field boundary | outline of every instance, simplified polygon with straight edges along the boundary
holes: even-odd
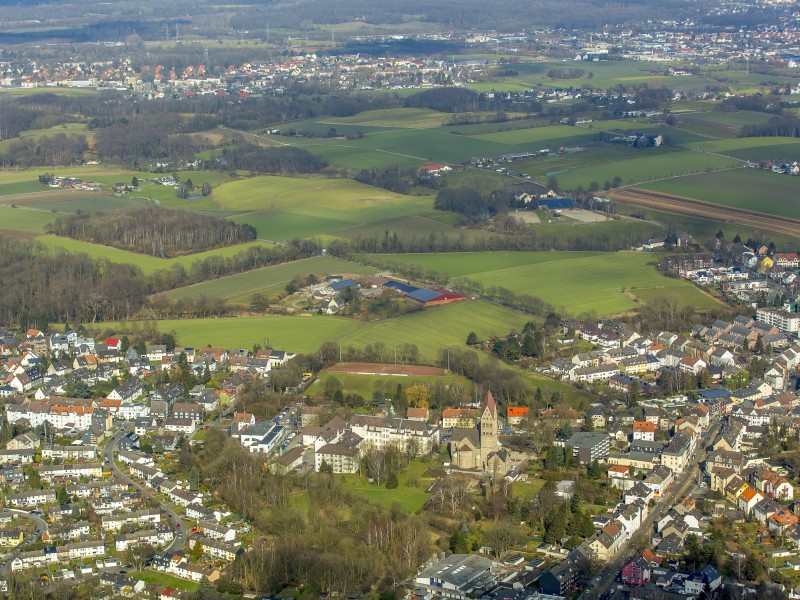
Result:
[[[709,220],[735,224],[756,229],[764,229],[795,238],[800,237],[800,220],[763,213],[756,211],[722,205],[711,202],[678,195],[631,187],[618,189],[609,192],[609,196],[615,201],[630,205],[683,215],[702,218]]]

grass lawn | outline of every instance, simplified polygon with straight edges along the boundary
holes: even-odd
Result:
[[[636,302],[624,293],[623,289],[635,290],[656,288],[664,292],[675,289],[685,303],[708,309],[714,305],[713,301],[690,283],[665,277],[655,270],[655,258],[646,254],[630,252],[608,253],[584,252],[485,252],[481,253],[396,254],[384,256],[387,261],[416,265],[424,272],[432,271],[448,275],[452,278],[465,277],[481,283],[486,287],[501,286],[520,294],[529,294],[541,298],[566,314],[578,314],[593,310],[599,315],[620,313],[636,307]]]
[[[399,486],[395,489],[387,489],[383,481],[380,486],[368,482],[366,477],[360,477],[356,475],[347,475],[343,476],[346,489],[368,500],[389,509],[395,504],[399,504],[405,512],[409,514],[416,513],[422,510],[429,497],[426,491],[432,481],[421,476],[432,466],[430,462],[415,460],[398,476]],[[420,487],[410,487],[406,485],[410,474],[420,479]]]
[[[361,266],[337,258],[325,256],[309,258],[237,274],[173,290],[165,294],[171,299],[202,296],[213,297],[220,297],[235,303],[248,304],[252,293],[261,292],[271,296],[281,291],[294,277],[304,277],[310,274],[320,277],[331,274],[368,275],[375,273],[375,268]]]
[[[527,481],[522,482],[518,481],[513,484],[512,494],[515,497],[526,499],[533,499],[544,486],[546,481],[542,479],[529,477]]]
[[[641,186],[647,189],[700,199],[719,204],[781,216],[800,219],[800,206],[797,201],[800,190],[800,178],[752,169],[739,169],[734,171],[700,174],[673,180],[652,183]]]
[[[199,588],[200,584],[196,582],[190,581],[173,576],[169,574],[149,570],[145,571],[137,571],[129,572],[128,576],[134,579],[140,579],[147,583],[176,589],[189,592],[196,592]]]

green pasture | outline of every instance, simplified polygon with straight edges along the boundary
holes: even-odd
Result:
[[[55,215],[49,212],[37,210],[32,210],[24,208],[12,208],[9,206],[0,205],[0,230],[17,231],[32,233],[43,233],[47,225],[53,221]]]
[[[675,301],[680,306],[692,305],[699,310],[707,310],[716,309],[721,307],[721,303],[709,295],[699,288],[692,286],[657,286],[653,287],[637,287],[629,289],[629,293],[635,296],[642,302],[646,304],[655,300],[666,299]]]
[[[348,221],[322,216],[311,216],[279,209],[275,210],[254,212],[235,216],[231,220],[237,223],[247,223],[255,228],[260,239],[267,239],[281,241],[296,238],[305,238],[357,225],[354,221]]]
[[[690,148],[706,152],[713,152],[744,160],[756,162],[763,160],[783,159],[793,161],[800,152],[800,139],[785,137],[753,137],[751,138],[739,138],[698,142],[687,144]]]
[[[572,190],[582,185],[585,190],[593,181],[603,186],[606,181],[610,182],[617,176],[621,177],[623,185],[629,185],[713,170],[733,168],[741,166],[741,161],[729,157],[692,151],[681,150],[662,146],[657,148],[641,149],[638,157],[615,161],[613,164],[605,164],[582,167],[578,167],[556,175],[562,190]]]
[[[428,376],[424,377],[416,376],[368,375],[331,372],[325,372],[320,374],[319,378],[308,391],[312,394],[323,394],[327,380],[333,378],[339,380],[342,384],[343,393],[356,393],[369,400],[375,390],[380,391],[391,397],[399,383],[405,388],[415,385],[431,386],[439,383],[449,386],[455,384],[459,385],[464,391],[466,396],[472,396],[472,384],[469,380],[462,376],[452,374],[440,376]],[[385,357],[385,362],[391,363],[394,358],[388,345],[389,354]]]
[[[155,322],[161,332],[175,331],[181,344],[198,348],[213,346],[220,346],[226,348],[250,348],[256,343],[264,345],[267,339],[271,346],[299,353],[315,352],[325,341],[336,340],[347,334],[359,330],[364,324],[357,321],[333,317],[310,315],[308,316],[283,316],[235,317],[173,320],[163,320]],[[103,330],[110,329],[121,333],[127,331],[128,324],[124,322],[120,323],[107,322],[95,324],[96,328]]]
[[[213,256],[230,257],[243,251],[252,246],[272,246],[264,242],[250,242],[182,256],[174,258],[161,258],[92,243],[51,235],[42,235],[35,238],[50,249],[60,249],[72,253],[85,253],[93,258],[106,260],[116,263],[137,265],[146,275],[160,269],[167,269],[174,264],[180,264],[189,269],[193,262]]]
[[[484,141],[470,136],[456,135],[450,132],[449,128],[441,128],[393,130],[367,135],[360,139],[348,140],[319,140],[311,139],[299,141],[295,145],[303,147],[331,164],[353,168],[371,168],[376,162],[391,159],[391,164],[418,166],[428,162],[441,163],[463,163],[476,156],[491,156],[509,153],[509,145]],[[349,155],[353,152],[358,152],[356,161]]]
[[[486,141],[517,146],[523,145],[527,146],[534,145],[538,148],[550,148],[554,150],[561,146],[576,146],[594,140],[595,133],[587,130],[566,125],[558,125],[515,130],[477,135],[476,138]]]
[[[326,210],[353,211],[377,205],[391,204],[401,202],[404,196],[347,179],[334,179],[318,177],[293,177],[261,176],[234,181],[222,185],[214,191],[215,199],[226,209],[245,211],[251,211],[281,208],[292,208],[299,204],[316,206]]]
[[[369,169],[373,167],[382,168],[393,166],[410,167],[419,167],[430,162],[438,162],[419,154],[406,154],[417,150],[412,148],[404,147],[398,151],[381,147],[373,139],[374,144],[364,142],[366,138],[356,140],[338,141],[334,140],[303,144],[312,153],[325,162],[342,168],[355,169]],[[421,130],[423,135],[426,130]]]
[[[430,307],[420,312],[395,318],[365,324],[356,330],[344,334],[339,340],[343,348],[350,347],[362,348],[369,344],[384,343],[390,350],[396,344],[413,344],[417,346],[421,357],[430,362],[437,360],[439,351],[443,348],[464,345],[467,335],[473,331],[482,339],[487,339],[495,335],[506,335],[513,329],[519,331],[530,318],[522,314],[484,301],[466,301],[450,305],[437,307]]]
[[[430,109],[418,108],[395,108],[366,111],[350,117],[332,118],[328,117],[319,122],[335,126],[339,124],[388,128],[426,128],[437,127],[447,122],[451,115]]]
[[[130,198],[126,196],[116,197],[100,192],[84,192],[76,190],[54,190],[43,195],[37,194],[16,196],[5,198],[6,202],[12,200],[15,205],[41,211],[48,211],[52,213],[60,213],[95,212],[134,207],[146,204],[147,200]],[[51,222],[62,214],[51,214]],[[0,201],[5,200],[0,196]]]
[[[314,257],[228,276],[172,290],[165,295],[171,299],[192,298],[200,296],[223,298],[236,303],[248,304],[252,294],[259,292],[272,296],[282,291],[286,284],[296,277],[305,277],[311,274],[321,277],[329,274],[366,275],[375,273],[375,268],[362,266],[332,257]]]
[[[800,206],[797,201],[800,191],[800,178],[753,169],[739,169],[731,171],[698,174],[673,180],[655,182],[640,187],[647,189],[694,198],[728,206],[761,212],[774,215],[800,219]]]
[[[476,229],[459,229],[451,226],[449,217],[443,221],[420,215],[409,215],[338,230],[332,232],[339,237],[356,240],[361,239],[378,238],[383,239],[387,232],[389,236],[397,235],[399,239],[410,240],[428,239],[432,235],[439,238],[444,237],[451,239],[463,239],[467,244],[479,239],[486,239],[499,235],[484,230]],[[450,215],[453,213],[442,213],[442,215]]]
[[[661,289],[666,293],[674,288],[683,304],[691,304],[701,309],[714,307],[713,301],[690,283],[665,277],[654,268],[656,260],[652,255],[630,252],[606,253],[572,252],[483,252],[476,253],[401,254],[385,255],[386,260],[418,266],[424,272],[436,272],[448,275],[452,278],[465,277],[489,287],[504,287],[516,293],[539,297],[564,313],[576,315],[592,311],[599,315],[616,314],[635,308],[638,304],[623,291],[630,290],[635,294],[638,288]]]

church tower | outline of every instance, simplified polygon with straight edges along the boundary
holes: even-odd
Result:
[[[479,410],[480,446],[480,455],[484,461],[489,453],[495,450],[499,446],[497,409],[495,401],[490,391],[487,391],[486,397],[481,404]]]

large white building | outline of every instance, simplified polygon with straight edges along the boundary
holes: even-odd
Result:
[[[763,322],[774,326],[784,332],[791,333],[798,333],[800,330],[800,313],[792,313],[782,310],[767,308],[758,308],[756,314],[756,319]]]

